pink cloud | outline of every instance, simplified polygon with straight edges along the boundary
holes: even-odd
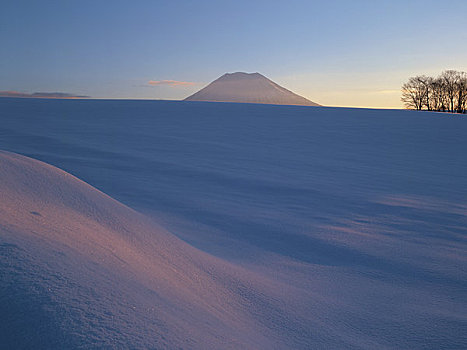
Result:
[[[193,82],[189,82],[170,80],[163,80],[159,81],[151,80],[147,82],[149,83],[148,84],[152,86],[164,85],[173,86],[171,87],[182,86],[191,86],[196,84]]]

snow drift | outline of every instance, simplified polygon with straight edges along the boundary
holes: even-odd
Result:
[[[7,348],[86,348],[90,347],[133,348],[271,348],[287,340],[267,328],[268,319],[251,304],[266,299],[261,295],[277,286],[194,249],[152,223],[146,218],[121,204],[67,173],[38,161],[7,152],[0,152],[0,229],[1,269],[0,344]]]
[[[227,73],[209,84],[209,85],[184,100],[189,101],[233,102],[242,103],[277,104],[280,105],[294,105],[319,106],[319,105],[282,87],[259,73],[251,73],[238,72],[234,73]]]

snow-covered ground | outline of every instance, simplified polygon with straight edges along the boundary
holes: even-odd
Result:
[[[0,98],[0,149],[25,155],[62,169],[7,152],[0,153],[0,341],[3,348],[94,348],[192,348],[463,349],[467,347],[467,118],[426,112],[191,102],[133,101],[35,100]]]

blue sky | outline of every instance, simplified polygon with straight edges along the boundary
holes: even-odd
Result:
[[[410,75],[423,74],[436,75],[446,68],[467,71],[467,0],[429,1],[409,0],[375,1],[365,0],[343,1],[116,1],[15,1],[2,2],[0,13],[0,90],[11,90],[29,93],[58,91],[101,98],[147,98],[182,99],[226,72],[240,71],[261,73],[285,87],[324,105],[381,107],[401,107],[399,87]],[[175,80],[192,84],[147,84],[151,81]]]

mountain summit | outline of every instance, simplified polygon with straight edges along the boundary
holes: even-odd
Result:
[[[315,103],[284,88],[259,73],[251,73],[238,72],[234,73],[227,73],[211,83],[207,86],[184,100],[189,101],[231,102],[243,103],[253,103],[268,104],[291,105],[319,106],[319,104]]]

